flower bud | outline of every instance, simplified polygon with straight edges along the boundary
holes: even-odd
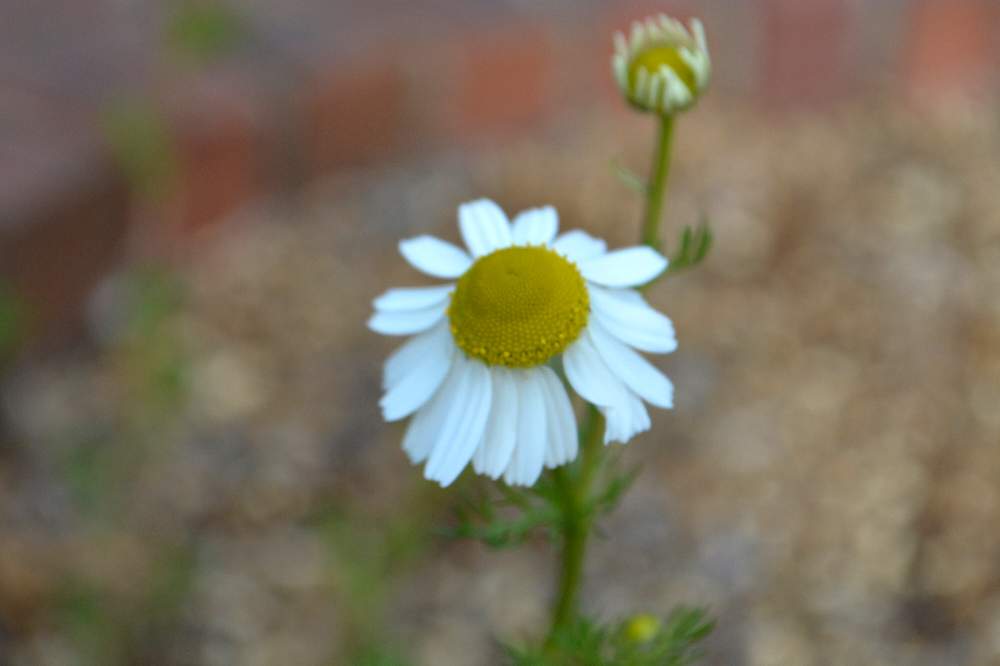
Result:
[[[647,643],[658,635],[662,628],[662,622],[658,617],[648,614],[637,614],[628,619],[623,628],[626,639],[630,642],[636,644],[642,644]]]
[[[662,14],[633,24],[629,37],[621,33],[615,34],[615,52],[612,58],[612,69],[617,82],[628,102],[639,110],[669,115],[692,106],[707,85],[710,75],[710,60],[702,24],[698,19],[692,19],[689,30],[676,20]]]

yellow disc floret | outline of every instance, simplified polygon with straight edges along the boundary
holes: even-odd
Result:
[[[638,54],[631,62],[628,69],[629,85],[630,90],[636,90],[640,71],[644,69],[651,78],[665,66],[674,71],[693,96],[698,93],[696,76],[689,64],[681,56],[677,47],[663,44],[651,46]]]
[[[540,246],[519,246],[501,249],[478,259],[458,281],[448,312],[454,341],[465,353],[489,364],[513,367],[528,367],[540,365],[562,351],[578,337],[586,324],[589,310],[589,298],[584,280],[575,265],[550,249]]]

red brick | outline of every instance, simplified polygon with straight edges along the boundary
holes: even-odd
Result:
[[[182,100],[168,111],[177,154],[177,172],[174,183],[178,218],[175,229],[183,234],[188,234],[217,223],[260,192],[264,159],[261,120],[249,93],[225,78],[208,75],[195,81],[186,81],[170,88],[180,91],[171,97]]]
[[[306,116],[305,149],[309,155],[309,169],[320,171],[370,164],[393,154],[403,146],[408,119],[406,106],[407,82],[398,60],[381,57],[373,60],[372,54],[361,54],[346,62],[337,61],[315,75],[306,99]]]
[[[995,38],[1000,27],[1000,5],[994,0],[922,0],[913,9],[905,51],[904,74],[908,90],[918,93],[933,92],[936,98],[941,92],[975,92],[991,82],[997,63],[998,51]]]
[[[450,57],[455,66],[455,93],[451,102],[452,126],[458,138],[475,139],[485,136],[503,134],[530,126],[544,119],[554,99],[555,72],[553,46],[546,32],[532,23],[513,21],[505,25],[466,33],[449,47]]]
[[[123,248],[128,224],[128,195],[125,184],[102,149],[99,132],[76,112],[77,107],[62,100],[9,87],[0,102],[1,112],[11,131],[0,147],[0,284],[11,288],[25,306],[26,335],[33,344],[66,340],[81,329],[83,303],[96,283],[118,259]]]
[[[761,36],[762,48],[759,78],[759,87],[764,102],[774,105],[823,103],[842,95],[852,84],[848,74],[848,54],[854,18],[849,0],[761,0],[763,28]]]
[[[4,226],[0,231],[0,281],[10,286],[25,308],[26,339],[33,345],[62,342],[72,338],[80,331],[84,313],[84,304],[91,291],[121,257],[128,228],[128,198],[124,181],[117,177],[109,162],[97,155],[87,161],[87,173],[78,175],[67,181],[54,179],[47,182],[48,198],[36,200],[32,206],[22,208],[23,217]]]

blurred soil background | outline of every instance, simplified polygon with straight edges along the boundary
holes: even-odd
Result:
[[[442,538],[456,496],[476,486],[470,477],[447,493],[424,481],[399,450],[402,426],[382,424],[377,408],[381,362],[395,344],[364,329],[372,298],[390,286],[425,284],[395,253],[399,238],[426,232],[456,240],[455,207],[465,199],[492,196],[510,212],[547,202],[558,206],[563,228],[581,227],[621,246],[636,238],[641,202],[615,175],[615,164],[645,173],[654,124],[623,107],[607,72],[613,31],[654,10],[704,19],[715,66],[714,88],[679,124],[665,237],[707,218],[717,239],[707,264],[659,283],[649,298],[675,320],[681,348],[658,363],[676,382],[678,404],[626,450],[644,473],[622,506],[604,522],[587,564],[586,610],[608,619],[639,610],[663,614],[676,604],[708,605],[720,619],[705,663],[730,666],[1000,665],[1000,104],[1000,5],[992,0],[715,0],[676,2],[263,2],[232,3],[44,0],[0,6],[0,664],[18,666],[411,664],[439,666],[503,663],[498,641],[538,635],[553,581],[551,551],[542,539],[508,552]]]

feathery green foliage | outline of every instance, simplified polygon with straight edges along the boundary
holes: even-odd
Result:
[[[714,628],[714,622],[703,609],[681,607],[674,610],[666,619],[661,621],[650,616],[637,616],[629,620],[613,624],[606,624],[592,618],[580,617],[557,633],[547,648],[505,646],[510,666],[689,666],[697,662],[703,655],[700,645]],[[634,630],[636,621],[651,625],[639,631]]]

